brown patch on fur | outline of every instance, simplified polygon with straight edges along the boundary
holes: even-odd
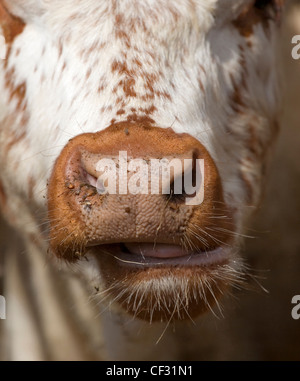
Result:
[[[28,180],[28,196],[29,200],[33,200],[34,192],[34,188],[36,184],[34,179],[31,175]]]
[[[97,90],[98,94],[99,94],[105,89],[105,85],[103,84],[99,85],[99,86]]]
[[[138,115],[135,113],[128,115],[127,119],[126,117],[126,122],[132,123],[132,122],[140,124],[146,124],[152,125],[150,124],[155,124],[155,121],[151,118],[147,116],[142,116]]]
[[[157,111],[157,108],[153,105],[151,106],[150,106],[146,108],[139,108],[139,112],[140,111],[147,115],[151,115],[152,114],[156,111]]]
[[[251,6],[247,5],[247,6],[240,14],[237,19],[236,19],[232,22],[234,26],[238,29],[240,34],[245,37],[250,37],[253,33],[253,28],[255,25],[260,23],[262,19],[261,20],[260,12],[257,11],[253,6],[253,4],[249,5]]]
[[[15,84],[14,79],[15,76],[14,69],[11,69],[6,72],[5,77],[5,87],[7,88],[9,95],[9,100],[11,103],[14,99],[16,102],[15,111],[13,116],[7,118],[2,124],[9,126],[8,127],[11,132],[7,138],[7,142],[5,146],[5,153],[7,154],[11,148],[22,140],[26,137],[26,127],[28,120],[28,116],[26,110],[27,105],[25,100],[26,92],[26,85],[24,82],[19,84]],[[16,131],[11,131],[11,125],[15,125],[17,116],[21,116],[20,120],[18,123],[19,129]],[[14,120],[13,123],[10,121]]]
[[[11,87],[10,90],[10,96],[9,101],[11,101],[15,98],[17,100],[17,104],[16,109],[19,110],[24,110],[24,100],[26,93],[26,85],[24,82],[19,85],[15,87]]]
[[[0,24],[2,28],[6,42],[9,46],[13,43],[14,39],[20,34],[22,33],[25,26],[25,23],[19,18],[9,13],[6,7],[3,3],[4,2],[0,0]]]
[[[5,87],[8,89],[9,93],[9,99],[10,103],[13,99],[16,99],[17,101],[16,111],[23,111],[24,109],[24,101],[26,93],[26,86],[25,82],[16,85],[14,80],[15,78],[15,73],[14,69],[9,69],[11,70],[6,71],[5,78]]]
[[[133,63],[137,66],[141,68],[142,67],[142,63],[141,62],[138,58],[134,58]]]
[[[149,93],[153,93],[154,91],[154,85],[158,80],[158,76],[155,74],[144,74],[145,81],[144,86],[145,90],[151,92]]]
[[[88,80],[92,72],[92,70],[90,67],[87,71],[86,75],[86,79]]]
[[[157,91],[156,90],[155,95],[159,97],[164,98],[170,101],[172,100],[171,95],[166,91]]]
[[[129,70],[127,63],[124,61],[125,62],[116,61],[116,60],[112,63],[111,67],[112,73],[117,72],[118,72],[119,75],[124,77],[115,88],[112,92],[117,92],[118,88],[121,86],[126,97],[136,97],[136,93],[134,87],[136,82],[133,76],[134,76],[135,72],[133,70]]]
[[[0,180],[0,209],[3,213],[5,209],[7,204],[7,197],[3,186]]]
[[[22,131],[21,134],[17,135],[16,132],[14,132],[10,133],[10,137],[9,137],[5,146],[4,147],[4,152],[6,156],[11,149],[11,148],[26,138],[26,134],[25,131]]]
[[[154,86],[158,79],[158,75],[155,73],[148,73],[142,70],[140,61],[133,61],[136,65],[129,69],[127,62],[123,61],[114,60],[111,66],[112,73],[118,73],[122,78],[119,82],[114,88],[112,93],[117,93],[119,88],[121,87],[126,97],[137,97],[146,102],[152,101],[155,97],[159,97],[164,98],[170,101],[172,100],[170,93],[165,90],[163,91],[159,90],[155,90]],[[137,74],[143,79],[144,83],[144,88],[147,92],[142,95],[137,94],[135,88],[136,80]],[[122,98],[118,97],[116,101],[117,104],[123,100]]]
[[[123,62],[116,60],[114,60],[111,66],[112,73],[117,72],[121,75],[123,75],[132,76],[134,73],[128,69],[128,66],[126,62],[124,60]]]
[[[118,84],[112,89],[113,93],[117,94],[119,88],[122,88],[126,98],[131,97],[138,98],[145,102],[148,102],[152,100],[156,97],[164,98],[171,101],[171,94],[167,91],[155,90],[155,84],[159,78],[158,74],[154,73],[150,73],[143,70],[142,63],[137,59],[132,60],[132,66],[129,70],[129,66],[125,59],[124,61],[114,60],[111,65],[111,69],[112,73],[117,73],[121,78]],[[145,94],[138,94],[135,89],[136,81],[137,77],[141,78],[144,82],[143,86],[145,90]],[[124,100],[122,97],[118,97],[116,102],[119,106]],[[146,113],[149,114],[153,112],[153,106],[149,106]],[[121,106],[123,108],[124,106],[123,102]]]
[[[204,94],[205,91],[204,86],[202,81],[199,77],[198,79],[198,83],[199,87]]]
[[[61,38],[60,37],[58,44],[58,51],[59,57],[61,57],[63,52],[63,42]]]
[[[5,77],[5,86],[8,92],[9,96],[9,102],[16,101],[15,108],[14,112],[3,121],[2,125],[4,129],[7,128],[8,134],[7,132],[6,143],[4,147],[4,152],[6,156],[10,150],[13,146],[17,144],[21,141],[26,138],[26,126],[28,122],[27,105],[25,100],[26,92],[26,85],[24,82],[19,84],[15,84],[15,74],[14,69],[11,69],[6,72]],[[13,131],[12,126],[16,126],[17,122],[19,128]]]
[[[233,25],[237,28],[242,36],[248,38],[253,34],[253,30],[254,26],[261,23],[264,28],[268,30],[270,20],[274,20],[275,22],[280,23],[282,13],[286,0],[274,0],[273,3],[261,8],[255,6],[255,2],[246,5],[238,17],[238,18],[233,21]]]
[[[232,83],[233,89],[233,91],[231,95],[231,104],[233,109],[236,113],[240,113],[245,106],[245,104],[242,95],[245,91],[247,88],[247,84],[246,80],[247,74],[248,73],[247,68],[244,50],[244,46],[240,45],[239,46],[240,53],[239,64],[241,68],[241,76],[238,82],[235,79],[232,73],[230,74],[230,78]]]
[[[232,83],[233,87],[233,91],[231,95],[231,102],[233,110],[238,113],[239,112],[241,111],[241,107],[242,109],[245,105],[244,102],[242,98],[242,93],[245,89],[246,85],[246,82],[244,76],[242,76],[242,78],[239,84],[237,84],[232,74],[230,74],[230,76]]]
[[[154,99],[155,98],[155,94],[153,93],[147,92],[149,93],[147,93],[140,97],[141,99],[142,100],[146,102],[147,102]]]
[[[127,49],[128,49],[132,46],[131,45],[130,39],[128,34],[122,27],[124,23],[123,17],[124,16],[118,13],[115,16],[115,36],[119,39],[123,41]]]
[[[123,80],[118,84],[123,88],[124,93],[126,97],[135,97],[137,96],[136,92],[134,88],[136,81],[134,78],[127,78]]]

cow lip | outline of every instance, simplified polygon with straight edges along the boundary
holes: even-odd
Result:
[[[143,253],[132,252],[132,248],[143,246],[145,247],[143,243],[122,243],[118,244],[93,246],[92,252],[97,255],[106,254],[112,256],[120,266],[135,268],[175,266],[200,266],[205,267],[213,265],[220,265],[228,262],[232,249],[231,245],[221,246],[216,248],[200,251],[186,251],[178,245],[156,244],[152,243],[151,245],[156,246],[156,253],[161,256],[142,255]],[[167,251],[171,251],[175,249],[175,255],[171,256],[164,256]],[[147,247],[150,245],[148,242]]]
[[[135,254],[146,258],[167,259],[176,258],[185,256],[189,253],[179,245],[160,243],[146,243],[140,242],[134,243],[125,243],[121,245],[125,253]]]

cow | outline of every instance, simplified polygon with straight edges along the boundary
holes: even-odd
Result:
[[[191,323],[208,319],[212,314],[222,315],[222,300],[235,289],[244,288],[249,276],[247,264],[241,254],[246,226],[261,197],[269,160],[279,127],[281,96],[276,60],[276,48],[285,0],[165,0],[65,0],[0,0],[0,31],[5,47],[5,57],[0,62],[0,204],[2,214],[13,228],[16,239],[10,238],[5,260],[5,295],[8,302],[4,337],[6,357],[12,360],[32,360],[55,359],[171,360],[186,359],[192,345],[205,337],[200,331],[185,337],[185,329]],[[167,179],[155,179],[159,192],[148,193],[128,191],[128,186],[138,168],[133,166],[121,172],[119,159],[116,165],[118,190],[114,193],[103,191],[111,176],[104,180],[98,163],[107,159],[112,166],[122,154],[126,153],[125,162],[136,159],[140,166],[151,162],[176,161]],[[175,192],[177,177],[182,182],[190,174],[194,192]],[[189,201],[196,198],[198,172],[202,187],[202,199],[194,203]],[[145,186],[152,189],[148,178]]]

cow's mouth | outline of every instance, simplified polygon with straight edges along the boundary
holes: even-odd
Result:
[[[94,246],[92,252],[97,255],[109,255],[116,259],[119,265],[133,268],[150,267],[175,266],[197,266],[208,267],[212,265],[220,265],[226,263],[230,256],[232,250],[231,245],[228,244],[220,247],[208,248],[205,250],[187,250],[178,245],[161,243],[135,242],[119,243],[103,245]]]
[[[211,309],[214,305],[219,303],[218,300],[231,285],[236,284],[241,280],[237,277],[238,272],[234,267],[233,259],[235,254],[232,244],[209,248],[201,251],[186,251],[179,245],[163,243],[135,242],[127,242],[90,246],[87,252],[96,259],[103,283],[101,298],[108,294],[109,308],[122,306],[127,312],[144,320],[152,321],[163,320],[163,321],[188,319]]]

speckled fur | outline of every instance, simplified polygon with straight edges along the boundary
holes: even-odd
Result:
[[[0,62],[0,181],[2,192],[2,209],[7,219],[21,233],[33,253],[30,258],[37,258],[47,251],[47,232],[42,226],[46,213],[47,181],[56,158],[69,139],[83,132],[97,132],[117,122],[145,120],[163,128],[171,127],[176,132],[186,132],[199,140],[207,149],[215,161],[223,183],[225,201],[234,208],[238,232],[242,232],[245,222],[253,208],[259,203],[269,150],[276,135],[279,104],[278,82],[275,61],[277,26],[274,21],[253,23],[252,32],[244,35],[234,22],[253,2],[227,0],[191,1],[185,0],[173,1],[151,0],[139,1],[95,0],[37,1],[12,0],[3,3],[12,13],[23,20],[25,27],[11,42],[7,60]],[[108,345],[111,358],[134,358],[137,349],[116,352]],[[92,351],[96,358],[102,355],[97,343]],[[146,349],[140,358],[152,358]],[[12,351],[11,357],[20,357],[19,352]],[[36,357],[43,352],[37,346]],[[85,357],[79,351],[74,357]]]

